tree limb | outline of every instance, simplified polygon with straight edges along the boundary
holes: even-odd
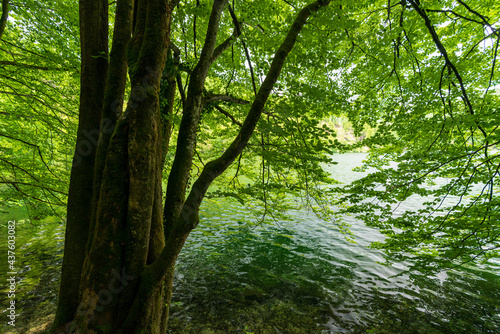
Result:
[[[233,116],[219,106],[217,105],[213,106],[221,113],[232,121],[232,122],[240,127],[242,127],[242,123],[235,119],[234,116]]]
[[[0,181],[0,184],[22,185],[37,187],[42,189],[46,189],[53,192],[61,194],[65,196],[69,195],[68,194],[64,192],[51,188],[45,186],[34,184],[24,182],[12,181]]]
[[[258,92],[253,102],[249,112],[238,134],[230,146],[220,157],[207,163],[201,174],[194,184],[190,193],[183,206],[181,214],[183,218],[182,224],[187,225],[183,228],[191,229],[195,227],[197,223],[196,218],[197,211],[208,188],[215,178],[224,172],[230,165],[240,154],[247,144],[251,137],[263,111],[266,102],[280,74],[286,59],[293,47],[302,28],[311,14],[328,5],[331,0],[318,0],[313,3],[303,8],[299,13],[292,25],[286,37],[276,52],[270,68],[267,75]]]
[[[474,10],[462,1],[458,0],[456,1],[461,4],[463,6],[471,13],[479,17],[483,22],[483,24],[489,27],[495,35],[500,36],[498,30],[489,23],[486,17]]]
[[[24,196],[28,198],[31,198],[35,200],[40,202],[49,204],[50,205],[55,204],[53,205],[58,205],[65,206],[66,204],[58,198],[52,194],[52,195],[58,199],[61,204],[58,204],[52,203],[48,201],[34,196],[25,192],[19,187],[17,182],[14,182],[0,181],[0,184],[9,184],[18,192]],[[30,184],[25,184],[28,185]],[[43,187],[42,190],[44,189]]]
[[[0,61],[0,66],[6,66],[4,65],[10,66],[14,66],[26,68],[42,70],[62,71],[68,71],[71,69],[64,68],[60,68],[43,66],[28,64],[20,63],[12,61]]]
[[[242,105],[245,105],[250,103],[250,101],[245,100],[234,97],[227,95],[219,94],[215,94],[213,95],[209,95],[205,97],[204,98],[204,104],[206,104],[215,101],[224,101]]]
[[[0,136],[3,137],[18,141],[22,143],[33,147],[37,149],[38,155],[39,155],[42,162],[50,173],[55,176],[59,181],[60,179],[60,178],[52,172],[52,171],[45,161],[42,154],[41,150],[39,146],[28,142],[21,139],[15,138],[9,135],[4,134],[0,133]]]
[[[0,157],[0,161],[2,161],[7,164],[11,166],[14,169],[18,169],[22,171],[26,174],[33,179],[38,182],[40,182],[40,181],[35,175],[28,171],[24,168],[14,164],[11,162],[7,160]]]
[[[2,39],[3,33],[5,29],[8,17],[9,9],[9,0],[2,0],[2,14],[0,20],[0,40]]]
[[[236,41],[241,34],[241,30],[237,28],[235,28],[234,33],[223,42],[215,48],[211,61],[213,62],[228,48]]]
[[[254,73],[252,64],[250,59],[250,55],[248,49],[243,39],[242,43],[248,63],[252,81],[253,91],[254,89],[254,94],[257,95],[257,91]],[[229,9],[233,22],[238,33],[238,35],[241,35],[241,26],[231,6],[229,6]]]
[[[446,13],[444,14],[450,13],[456,16],[465,20],[483,25],[483,22],[477,21],[477,20],[466,17],[452,10],[443,10],[431,9],[427,9],[427,11],[431,12]]]
[[[474,110],[471,102],[469,98],[462,78],[455,65],[451,61],[446,49],[440,40],[435,29],[430,20],[428,16],[422,8],[421,10],[418,0],[409,0],[410,4],[423,19],[428,30],[433,40],[439,51],[444,58],[447,66],[451,69],[458,81],[462,94],[462,98],[468,110],[469,114],[474,115]],[[487,137],[486,133],[482,127],[476,122],[476,124],[485,137]]]
[[[210,16],[204,45],[198,62],[194,68],[191,75],[185,100],[183,107],[183,114],[178,134],[177,145],[177,149],[170,173],[167,187],[164,211],[165,233],[168,234],[169,227],[177,218],[185,199],[185,193],[190,173],[196,141],[196,130],[198,126],[201,111],[203,90],[205,82],[214,52],[222,11],[228,0],[214,0],[212,10]]]

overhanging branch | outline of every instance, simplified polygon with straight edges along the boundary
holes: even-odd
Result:
[[[459,84],[462,95],[462,98],[467,108],[469,114],[474,115],[474,110],[472,104],[470,100],[462,77],[460,73],[457,68],[450,59],[450,58],[446,49],[442,43],[430,19],[423,9],[421,8],[418,0],[409,0],[409,2],[423,20],[436,46],[441,54],[445,60],[446,66],[448,66],[454,74]],[[486,138],[487,135],[483,128],[475,121],[478,128]]]
[[[0,61],[0,66],[13,66],[25,68],[42,70],[51,71],[68,71],[71,69],[63,68],[51,67],[36,65],[21,63],[16,62],[12,61]]]
[[[165,233],[168,234],[171,224],[178,216],[185,199],[185,193],[189,177],[196,143],[196,131],[198,126],[202,105],[203,90],[208,71],[212,63],[221,16],[227,0],[215,0],[212,9],[210,16],[204,45],[198,62],[191,73],[187,92],[183,106],[183,114],[178,134],[177,145],[177,149],[170,173],[167,186],[164,213]]]
[[[220,106],[216,105],[215,108],[216,109],[222,114],[231,120],[232,122],[240,127],[242,127],[242,123],[237,120],[230,114],[222,108]]]
[[[182,223],[184,228],[191,229],[195,227],[197,223],[197,211],[208,188],[215,178],[224,172],[241,153],[247,144],[251,137],[263,111],[266,102],[280,74],[286,59],[293,47],[301,30],[312,13],[329,4],[330,0],[318,0],[302,9],[291,26],[287,35],[282,43],[276,52],[270,68],[266,77],[256,95],[249,112],[238,134],[226,151],[218,158],[207,163],[200,176],[195,182],[189,195],[182,209],[181,215],[183,219]]]
[[[244,40],[242,40],[242,43],[248,63],[252,81],[253,91],[254,89],[254,94],[257,95],[257,90],[255,78],[253,68],[251,61],[250,56],[248,49]],[[232,8],[229,6],[230,15],[231,15],[235,28],[238,33],[238,35],[241,35],[241,26]]]

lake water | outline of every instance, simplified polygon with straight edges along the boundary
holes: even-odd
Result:
[[[357,244],[349,243],[331,222],[324,221],[307,212],[290,212],[293,221],[278,224],[253,227],[246,224],[249,213],[243,206],[229,201],[212,199],[205,201],[199,227],[192,233],[178,260],[171,311],[169,333],[221,334],[226,333],[284,333],[500,333],[500,268],[494,266],[470,266],[449,271],[433,276],[418,272],[402,274],[409,264],[400,262],[388,267],[378,263],[384,261],[384,255],[380,251],[368,248],[369,243],[383,238],[377,231],[350,219]],[[22,268],[19,300],[23,311],[18,321],[29,321],[30,317],[48,316],[54,312],[62,253],[63,225],[51,223],[35,226],[25,223],[18,231],[18,245],[23,245],[18,265]],[[334,157],[339,163],[328,170],[343,183],[361,177],[350,170],[360,164],[365,154],[352,153]],[[6,295],[2,293],[0,301],[3,310]],[[0,270],[4,273],[4,264],[2,260]],[[410,201],[407,206],[417,205]]]

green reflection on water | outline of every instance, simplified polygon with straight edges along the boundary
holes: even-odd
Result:
[[[376,263],[377,259],[382,259],[382,254],[358,244],[350,244],[312,216],[299,213],[296,220],[301,223],[287,223],[277,226],[254,228],[236,222],[230,217],[242,215],[241,207],[224,204],[224,211],[233,210],[235,215],[221,215],[216,212],[205,217],[184,248],[178,262],[169,333],[242,333],[246,331],[256,333],[496,333],[500,330],[500,281],[497,275],[484,271],[458,270],[428,278],[424,273],[413,273],[411,278],[405,275],[391,277],[403,271],[396,268],[388,268]],[[353,225],[354,233],[376,233],[364,227]],[[210,208],[222,207],[213,202]]]
[[[207,202],[200,226],[190,238],[182,252],[178,262],[169,333],[246,333],[323,333],[498,333],[500,326],[500,279],[492,272],[460,269],[434,277],[428,277],[423,273],[413,273],[411,277],[391,277],[402,270],[382,266],[375,263],[380,254],[359,244],[353,245],[308,215],[296,216],[300,223],[252,228],[237,220],[246,214],[236,205]],[[19,222],[17,226],[18,276],[21,280],[16,295],[19,313],[18,323],[30,323],[54,312],[62,257],[63,225],[49,221],[33,225],[27,222]],[[7,301],[4,288],[0,300],[3,312]],[[355,233],[368,233],[367,228],[353,226]],[[6,261],[1,262],[2,273],[6,272]]]

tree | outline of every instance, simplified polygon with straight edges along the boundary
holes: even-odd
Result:
[[[382,230],[390,237],[379,246],[402,258],[418,255],[422,265],[442,266],[456,259],[463,262],[496,256],[498,248],[498,114],[499,97],[490,93],[498,83],[497,66],[499,5],[495,2],[429,1],[368,1],[344,2],[260,1],[229,3],[220,0],[179,3],[163,0],[120,0],[108,7],[107,1],[80,1],[80,31],[81,53],[79,122],[69,190],[65,255],[58,309],[52,332],[165,332],[176,258],[191,230],[196,227],[203,196],[231,196],[241,201],[259,201],[258,221],[285,218],[289,194],[303,196],[305,205],[323,216],[355,214]],[[37,157],[37,173],[43,171],[44,179],[22,166],[26,158],[9,154],[2,163],[6,184],[19,193],[39,188],[52,204],[48,184],[64,185],[51,179],[51,167],[42,157],[54,146],[47,145],[37,150],[28,139],[30,128],[23,129],[18,137],[8,138],[8,147],[28,145]],[[367,166],[379,170],[348,187],[337,190],[327,186],[332,181],[321,167],[333,149],[346,150],[366,145],[372,152]],[[46,47],[28,62],[2,65],[23,67],[30,83],[56,63],[58,70],[71,68],[62,56],[72,50],[62,37],[53,48]],[[332,115],[348,115],[357,134],[368,124],[376,134],[353,145],[344,145],[333,139],[333,132],[322,122]],[[399,202],[414,194],[431,197],[417,213],[392,214]],[[62,16],[45,15],[38,23],[55,30]],[[50,108],[36,120],[50,128],[58,118],[49,118]],[[12,14],[30,23],[31,14],[13,6]],[[16,87],[18,101],[29,93],[21,81]],[[108,18],[114,26],[111,50],[108,54]],[[24,43],[19,33],[29,29],[9,30],[10,21],[5,32]],[[424,184],[440,178],[451,181],[438,186],[425,188]],[[329,199],[336,196],[341,212],[332,212]],[[445,208],[441,203],[454,194],[459,200]],[[165,178],[167,186],[163,199],[161,179]],[[218,180],[223,187],[208,188]],[[22,114],[13,102],[9,108]],[[59,146],[70,139],[62,135]],[[50,62],[39,61],[48,53]],[[30,8],[41,8],[27,0]],[[8,131],[19,131],[10,123]],[[337,226],[346,230],[340,219]]]
[[[117,1],[112,49],[107,60],[107,1],[80,1],[80,25],[82,62],[79,122],[69,193],[65,252],[58,309],[53,331],[67,330],[82,332],[160,333],[166,330],[175,261],[189,233],[198,223],[198,213],[201,202],[213,180],[227,169],[241,153],[252,135],[285,62],[309,16],[327,5],[330,1],[318,0],[300,10],[275,54],[265,79],[255,93],[246,117],[233,141],[220,157],[207,163],[186,196],[195,150],[197,131],[203,105],[206,79],[211,66],[241,33],[241,25],[227,1],[215,0],[210,11],[204,43],[199,58],[190,73],[187,91],[182,93],[183,111],[177,137],[175,156],[169,174],[164,207],[162,214],[162,164],[170,140],[175,71],[169,67],[165,73],[166,111],[162,124],[159,94],[167,56],[176,54],[175,46],[169,43],[172,17],[176,2],[164,0],[136,1]],[[217,37],[223,11],[227,6],[236,32],[218,45]],[[130,96],[125,112],[121,112],[125,92],[127,71],[130,77]],[[96,151],[88,142],[97,132],[99,137]]]

